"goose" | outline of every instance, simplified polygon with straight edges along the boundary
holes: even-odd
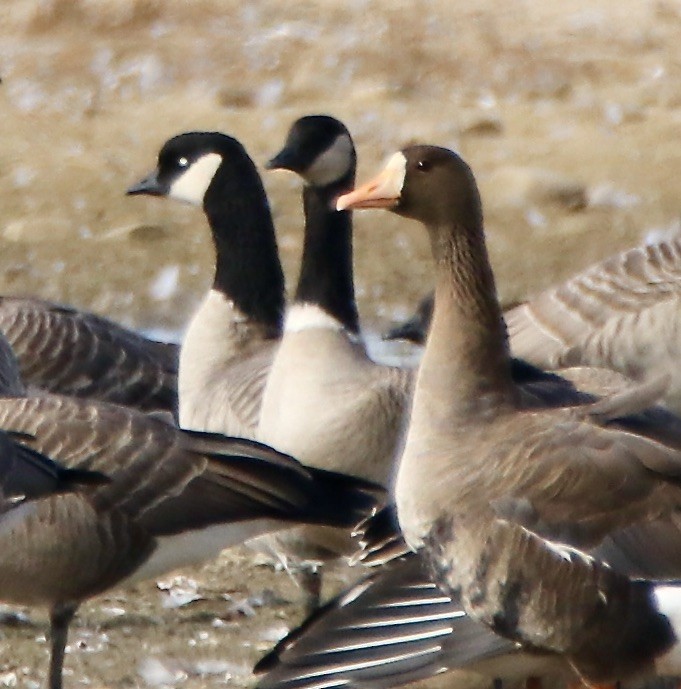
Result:
[[[304,179],[302,197],[305,220],[303,255],[297,287],[286,312],[281,340],[273,359],[265,387],[257,435],[259,440],[295,456],[308,466],[329,468],[388,485],[410,392],[411,371],[377,364],[368,355],[361,336],[353,279],[352,219],[350,212],[337,213],[332,206],[335,198],[355,184],[356,152],[349,130],[336,118],[325,115],[302,116],[291,125],[283,148],[265,165],[269,169],[290,170]],[[308,613],[318,606],[322,584],[320,564],[352,549],[347,533],[343,536],[306,528],[266,538],[268,548],[297,563],[293,571],[303,589]]]
[[[85,397],[131,406],[146,411],[175,413],[177,405],[177,370],[178,350],[176,345],[149,339],[110,320],[89,312],[58,304],[35,297],[1,296],[0,301],[0,332],[9,342],[17,356],[21,378],[30,386],[48,392]]]
[[[50,689],[61,688],[64,654],[69,624],[81,602],[114,586],[127,586],[212,557],[223,549],[257,535],[299,523],[321,524],[348,529],[373,509],[382,492],[375,486],[343,475],[304,467],[292,458],[255,441],[181,429],[130,407],[66,396],[6,394],[0,398],[0,430],[10,438],[19,438],[26,451],[43,454],[60,464],[81,483],[90,475],[107,477],[87,491],[32,496],[31,511],[0,528],[0,599],[11,604],[49,607],[52,644],[49,677]],[[0,485],[6,483],[0,471]]]
[[[681,342],[676,332],[681,294],[681,236],[653,244],[632,248],[593,266],[507,312],[506,317],[512,349],[517,354],[541,367],[558,369],[570,366],[593,365],[611,368],[639,381],[667,375],[671,378],[664,398],[665,404],[676,413],[681,413],[681,379],[677,365],[681,352]]]
[[[307,465],[337,470],[376,482],[390,489],[414,376],[413,370],[377,364],[370,358],[362,341],[353,284],[352,213],[333,210],[335,198],[354,184],[357,155],[351,135],[342,121],[327,115],[307,115],[296,120],[290,128],[283,149],[268,162],[266,168],[294,171],[304,180],[302,196],[305,219],[303,258],[296,292],[286,312],[281,340],[273,359],[265,387],[257,435],[258,439],[294,456]],[[319,563],[339,557],[353,547],[346,538],[309,528],[265,538],[269,549],[302,561],[297,575],[306,595],[306,607],[308,614],[318,606],[322,581]],[[513,378],[544,400],[552,397],[561,401],[566,394],[580,396],[573,386],[555,376],[548,376],[523,362],[513,360]]]
[[[677,674],[681,671],[681,587],[673,583],[635,577],[589,551],[607,541],[636,534],[680,536],[675,522],[681,499],[681,420],[659,411],[645,411],[665,390],[665,381],[655,381],[598,401],[577,406],[525,408],[522,393],[511,378],[508,341],[485,245],[481,202],[472,171],[458,155],[446,148],[416,145],[392,155],[379,177],[336,200],[338,209],[386,208],[426,226],[436,267],[434,313],[414,391],[409,426],[394,488],[399,524],[409,547],[424,557],[434,582],[452,597],[459,597],[467,613],[519,647],[556,655],[590,684],[650,675]],[[681,565],[677,548],[667,565],[677,572]]]
[[[556,370],[579,366],[610,368],[638,382],[669,374],[670,383],[663,402],[675,413],[681,412],[681,381],[676,364],[681,353],[675,330],[681,293],[681,236],[620,252],[576,274],[560,285],[549,288],[523,303],[506,310],[504,314],[513,354],[543,369]],[[405,339],[421,345],[424,341],[433,309],[433,294],[428,294],[422,300],[413,316],[384,334],[386,339]]]
[[[304,178],[303,199],[305,218],[304,246],[299,280],[295,294],[287,309],[281,341],[273,360],[266,384],[257,438],[289,453],[294,452],[307,466],[342,467],[344,472],[387,484],[409,394],[411,371],[379,365],[369,358],[361,338],[354,291],[352,261],[352,221],[350,212],[335,212],[333,199],[353,186],[356,161],[354,145],[348,131],[340,121],[328,116],[307,116],[295,121],[290,130],[284,147],[266,167],[293,170]]]
[[[202,207],[209,223],[216,254],[216,263],[213,284],[188,326],[180,350],[178,379],[179,397],[179,423],[183,428],[224,433],[253,438],[256,434],[262,394],[272,357],[280,336],[284,305],[284,282],[269,205],[257,169],[240,142],[220,132],[189,132],[170,138],[160,150],[156,169],[126,191],[128,195],[147,195],[165,197]]]

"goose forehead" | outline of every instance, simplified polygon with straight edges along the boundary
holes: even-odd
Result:
[[[217,170],[223,161],[221,154],[210,152],[199,156],[180,174],[171,183],[168,195],[174,199],[195,205],[200,206]]]

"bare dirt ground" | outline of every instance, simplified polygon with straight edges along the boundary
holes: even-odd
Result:
[[[491,248],[502,298],[514,301],[614,251],[679,229],[678,169],[681,158],[681,2],[669,0],[519,2],[438,0],[409,3],[384,0],[312,1],[158,0],[5,0],[0,6],[0,293],[31,293],[96,310],[137,327],[178,333],[211,279],[212,251],[201,212],[162,200],[124,197],[124,189],[153,166],[159,146],[171,135],[192,129],[219,129],[240,138],[259,165],[277,151],[293,118],[322,111],[342,118],[356,137],[362,178],[372,173],[386,155],[411,140],[456,147],[472,165],[482,189]],[[83,609],[67,659],[67,686],[141,686],[165,684],[187,687],[249,682],[249,664],[299,617],[296,594],[287,577],[253,565],[253,555],[241,550],[191,574],[203,599],[173,610],[161,606],[168,597],[153,584],[98,599]],[[361,311],[368,328],[377,330],[409,310],[431,281],[425,237],[405,220],[365,213],[357,219],[356,266]],[[44,626],[0,627],[0,684],[34,688],[45,673]],[[290,177],[265,173],[288,278],[295,276],[301,241],[300,185]]]

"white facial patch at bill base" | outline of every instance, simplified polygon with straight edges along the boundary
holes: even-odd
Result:
[[[320,187],[325,186],[340,179],[346,175],[353,163],[353,145],[348,134],[342,134],[337,137],[329,148],[325,150],[303,174],[304,179],[311,185]]]
[[[202,206],[205,194],[210,185],[217,170],[222,162],[222,156],[216,153],[207,153],[196,160],[181,174],[176,178],[170,186],[168,196],[180,201],[198,206]]]
[[[363,185],[359,186],[354,190],[339,197],[336,202],[336,210],[341,211],[352,208],[379,208],[392,206],[401,196],[406,174],[407,159],[402,152],[397,152],[390,157],[384,167],[375,178]]]

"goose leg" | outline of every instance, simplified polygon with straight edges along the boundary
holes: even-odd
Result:
[[[320,604],[322,585],[322,573],[321,568],[317,565],[303,565],[300,570],[296,573],[296,578],[303,592],[304,598],[304,612],[306,618],[318,609]]]
[[[63,669],[64,659],[68,633],[68,629],[77,609],[77,605],[73,604],[58,604],[51,609],[50,616],[51,656],[50,662],[49,681],[49,689],[62,689]]]

